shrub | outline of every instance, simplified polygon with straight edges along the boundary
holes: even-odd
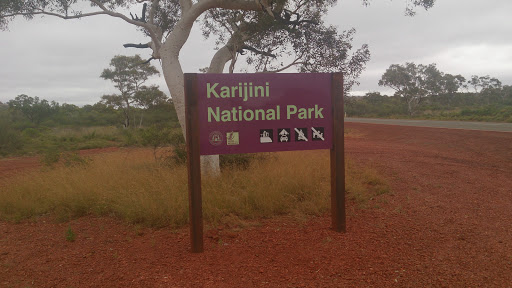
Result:
[[[134,132],[134,130],[130,129],[123,129],[122,135],[124,139],[124,142],[125,146],[132,146],[137,144],[138,143],[137,138]]]
[[[54,147],[50,147],[52,148],[48,148],[43,154],[40,159],[41,163],[42,164],[47,167],[52,167],[57,163],[59,162],[60,158],[60,151],[56,148]]]
[[[22,132],[25,137],[34,138],[39,137],[41,133],[40,132],[40,131],[34,128],[28,128],[24,130]]]
[[[80,156],[78,152],[65,152],[67,153],[62,153],[61,157],[65,166],[70,167],[84,166],[88,164],[92,160],[89,158],[87,158]]]
[[[173,151],[172,155],[168,158],[168,162],[169,166],[182,165],[186,164],[187,160],[187,156],[186,145],[182,143],[183,144],[177,144],[173,146]]]
[[[153,153],[155,161],[158,161],[156,152],[158,148],[168,145],[170,142],[170,130],[163,128],[159,128],[155,126],[141,130],[140,136],[141,134],[141,139],[142,145],[151,147],[153,149]]]
[[[231,169],[248,169],[253,161],[259,161],[269,159],[271,154],[269,153],[253,153],[251,154],[230,154],[220,155],[220,167],[224,169],[228,168]]]
[[[13,154],[22,149],[23,145],[23,141],[21,135],[14,129],[12,127],[9,122],[4,119],[0,119],[0,156],[7,156],[5,155]]]
[[[74,242],[76,238],[76,234],[75,233],[72,229],[73,228],[69,227],[68,228],[66,231],[65,235],[66,241],[70,242]]]

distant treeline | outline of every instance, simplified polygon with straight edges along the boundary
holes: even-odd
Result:
[[[364,96],[350,96],[346,97],[345,110],[348,117],[391,118],[407,118],[449,120],[481,121],[504,122],[512,123],[512,86],[505,86],[498,89],[486,89],[479,93],[463,92],[451,94],[445,94],[426,96],[422,103],[417,109],[413,115],[409,114],[407,101],[403,97],[382,95],[378,92],[374,92],[368,93]]]
[[[493,121],[500,122],[512,122],[512,86],[502,86],[501,81],[495,78],[473,75],[468,81],[461,75],[445,74],[437,69],[435,64],[426,65],[410,63],[402,65],[393,64],[386,71],[379,82],[379,86],[386,86],[396,90],[393,96],[382,95],[378,92],[371,92],[363,96],[346,96],[345,101],[345,110],[348,117],[404,118],[436,119],[445,120]]]
[[[120,109],[101,102],[91,105],[85,105],[81,107],[71,104],[60,104],[54,101],[50,102],[44,99],[29,97],[25,95],[20,95],[15,99],[3,104],[0,101],[0,114],[1,122],[9,122],[15,129],[34,128],[42,126],[47,127],[82,127],[105,126],[124,126],[124,112]],[[157,125],[163,124],[177,126],[178,122],[173,103],[169,100],[147,108],[141,107],[131,107],[130,116],[133,126],[138,127]]]
[[[143,145],[152,145],[148,141],[157,139],[142,139],[147,134],[145,131],[149,128],[168,138],[173,133],[181,134],[177,117],[173,103],[170,99],[148,106],[131,106],[128,115],[125,108],[107,104],[101,101],[93,105],[86,105],[81,107],[71,104],[60,104],[56,102],[25,95],[20,95],[6,103],[0,103],[0,156],[32,154],[43,154],[49,151],[65,151],[112,146],[135,145],[144,142]],[[132,124],[127,128],[125,124],[128,116]],[[161,143],[169,139],[160,140]]]

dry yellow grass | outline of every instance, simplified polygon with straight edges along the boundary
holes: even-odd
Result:
[[[59,219],[64,220],[88,214],[110,215],[124,219],[129,222],[158,227],[165,226],[179,227],[187,222],[188,214],[187,167],[179,166],[171,168],[155,163],[151,149],[131,149],[109,154],[97,155],[87,166],[73,167],[60,167],[28,173],[10,179],[0,187],[0,218],[10,220],[19,220],[53,212]],[[216,224],[228,219],[251,219],[285,214],[298,215],[318,215],[328,212],[330,198],[329,151],[315,151],[287,152],[276,153],[265,161],[254,161],[248,170],[224,170],[220,178],[203,178],[203,214],[207,223]],[[371,169],[356,169],[349,163],[347,170],[347,190],[355,201],[364,201],[376,193],[368,187],[381,186],[387,189],[384,181]]]

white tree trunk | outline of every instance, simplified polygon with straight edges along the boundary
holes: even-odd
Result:
[[[178,24],[160,50],[160,52],[162,63],[162,68],[165,80],[172,97],[180,125],[184,136],[186,137],[185,110],[184,91],[184,74],[179,59],[179,51],[182,45],[176,44],[177,43],[184,43],[189,36],[191,25],[189,29],[177,26],[180,24]],[[220,170],[219,155],[211,155],[209,156],[201,156],[201,168],[202,174],[215,177],[220,176]]]
[[[181,19],[177,22],[172,31],[156,53],[162,61],[163,74],[172,97],[183,134],[186,136],[184,94],[184,74],[179,59],[179,53],[189,36],[194,22],[207,10],[213,8],[220,8],[238,10],[252,10],[256,11],[262,9],[261,2],[249,0],[240,1],[226,0],[204,0],[194,3],[190,0],[179,0],[182,12]],[[210,65],[209,73],[222,73],[225,65],[233,56],[226,45],[216,53]],[[201,156],[201,169],[203,174],[214,176],[220,176],[219,155],[213,155],[211,156]]]

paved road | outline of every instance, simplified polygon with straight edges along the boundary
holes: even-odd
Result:
[[[449,121],[418,120],[385,119],[361,118],[345,118],[345,121],[352,122],[393,125],[412,126],[427,127],[442,128],[457,129],[476,130],[493,131],[508,132],[512,132],[512,123],[504,123],[482,122]]]

